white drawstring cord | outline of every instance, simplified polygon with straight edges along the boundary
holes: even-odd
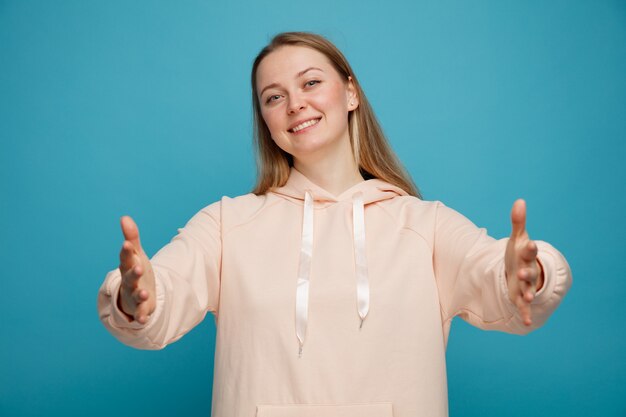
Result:
[[[301,357],[307,326],[310,277],[313,241],[313,200],[310,193],[306,190],[305,195],[301,247],[296,294],[296,334],[299,341],[299,357]]]
[[[364,210],[363,196],[361,192],[358,192],[353,195],[353,228],[355,265],[357,282],[357,305],[359,316],[361,319],[359,329],[361,329],[369,310],[370,290],[369,286],[365,244],[365,233]]]

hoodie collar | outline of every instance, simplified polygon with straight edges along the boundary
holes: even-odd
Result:
[[[398,187],[378,179],[365,180],[354,185],[337,196],[333,194],[311,181],[303,174],[295,168],[291,167],[288,180],[284,186],[271,190],[276,194],[286,197],[293,200],[300,200],[304,205],[305,192],[309,191],[316,203],[322,203],[323,208],[329,204],[344,201],[351,201],[355,193],[362,192],[363,204],[368,204],[393,198],[397,196],[404,196],[409,194]]]

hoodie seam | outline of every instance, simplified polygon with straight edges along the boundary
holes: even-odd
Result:
[[[247,219],[236,224],[228,228],[223,230],[223,237],[226,237],[230,233],[236,229],[245,225],[252,221],[263,212],[268,208],[272,207],[277,204],[278,204],[282,201],[278,200],[268,204],[263,205],[263,207],[255,212],[252,216],[248,217]]]
[[[314,200],[314,210],[322,210],[327,209],[337,204],[344,203],[348,200],[342,201]],[[277,202],[285,201],[299,207],[303,207],[303,200],[298,199],[294,197],[287,196],[273,192],[270,192],[279,199]]]
[[[435,201],[435,213],[433,233],[433,248],[436,246],[437,230],[438,221],[439,215],[439,211],[442,204],[440,201]],[[448,320],[452,320],[458,314],[450,314],[443,304],[439,295],[439,300],[440,310],[443,316]],[[437,272],[435,268],[436,263],[434,258],[435,254],[434,248],[432,251],[432,259],[433,273],[436,282],[437,280]],[[457,286],[455,281],[454,288]]]
[[[434,258],[434,234],[433,235],[433,244],[431,244],[427,238],[421,233],[415,230],[409,226],[403,224],[398,221],[396,217],[392,215],[389,211],[377,202],[376,205],[380,207],[382,211],[390,217],[400,228],[400,230],[408,230],[412,232],[421,238],[426,244],[430,250],[431,254],[431,259]],[[440,299],[439,304],[440,312],[442,319],[442,323],[453,320],[452,319],[456,316],[448,314],[448,313],[442,304]],[[440,203],[437,201],[435,204],[435,224],[437,223],[438,209]],[[437,280],[436,275],[434,269],[434,259],[433,260],[433,276],[436,282]],[[435,283],[437,287],[437,291],[439,291],[438,285]]]
[[[411,227],[411,226],[403,224],[397,220],[398,219],[394,216],[384,207],[378,202],[372,204],[380,208],[389,218],[391,218],[401,231],[405,229],[412,232],[421,238],[426,244],[430,250],[432,255],[433,251],[433,247],[428,240],[423,234],[416,230]]]

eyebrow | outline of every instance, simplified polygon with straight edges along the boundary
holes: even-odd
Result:
[[[310,67],[302,71],[298,72],[295,78],[298,78],[302,76],[309,71],[314,70],[320,70],[318,71],[325,72],[321,69],[316,67]],[[260,93],[261,97],[265,91],[266,90],[272,88],[273,88],[281,86],[277,83],[273,83],[263,88]]]

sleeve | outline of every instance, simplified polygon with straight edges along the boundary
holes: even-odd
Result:
[[[457,315],[476,327],[487,330],[497,330],[518,334],[525,334],[543,325],[558,306],[572,284],[571,271],[563,255],[548,243],[534,240],[538,247],[538,259],[544,271],[544,284],[531,303],[532,326],[525,326],[516,306],[509,298],[505,272],[504,257],[508,238],[497,240],[487,235],[486,229],[477,227],[462,215],[438,202],[437,209],[433,253],[434,265],[444,324]]]
[[[207,312],[211,311],[217,316],[219,300],[221,260],[221,203],[216,202],[197,213],[183,228],[178,230],[178,234],[151,259],[156,282],[156,308],[146,324],[142,325],[131,319],[119,309],[117,301],[121,280],[120,269],[111,270],[99,290],[97,303],[100,321],[122,343],[141,349],[160,349],[177,340],[203,320]]]

